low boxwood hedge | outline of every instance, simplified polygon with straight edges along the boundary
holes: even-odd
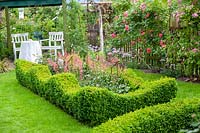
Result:
[[[51,77],[52,76],[50,72],[48,67],[43,65],[39,65],[37,66],[31,67],[27,73],[26,75],[30,82],[29,89],[30,89],[35,93],[41,95],[39,96],[44,96],[45,92],[45,85],[47,82]]]
[[[126,81],[124,82],[127,82],[129,84],[133,91],[139,88],[140,86],[144,81],[142,78],[137,76],[133,70],[134,69],[127,68],[129,69],[126,69],[122,72],[120,76]]]
[[[99,126],[94,128],[93,131],[95,133],[105,133],[103,132],[110,133],[134,133],[132,132],[141,133],[141,132],[148,133],[153,133],[151,132],[160,133],[177,133],[180,129],[184,129],[188,127],[190,124],[192,120],[192,114],[195,113],[200,112],[200,99],[184,99],[186,100],[173,101],[173,102],[157,105],[151,107],[147,107],[133,112],[131,112],[122,116],[117,117],[104,123]]]
[[[114,93],[106,89],[102,89],[94,87],[86,87],[84,88],[80,91],[71,99],[70,99],[73,104],[71,108],[75,118],[76,118],[83,122],[87,123],[92,126],[100,124],[110,119],[128,112],[137,110],[138,109],[143,108],[146,106],[156,105],[156,104],[168,102],[173,98],[175,97],[177,89],[175,80],[170,78],[164,78],[157,81],[148,82],[148,85],[147,83],[141,86],[142,88],[137,90],[134,92],[130,92],[126,94],[120,94]]]
[[[16,76],[17,80],[21,83],[20,84],[26,87],[28,87],[28,86],[30,83],[28,81],[26,74],[32,66],[36,65],[34,63],[28,62],[24,60],[20,60],[15,62],[16,68]]]
[[[67,73],[58,74],[52,76],[48,70],[47,66],[35,64],[26,61],[20,60],[16,60],[16,72],[17,78],[21,84],[29,88],[34,92],[46,98],[46,99],[60,107],[80,121],[89,125],[94,126],[120,115],[148,106],[155,105],[161,103],[168,102],[176,96],[177,87],[175,79],[169,78],[164,78],[157,81],[154,81],[141,84],[139,88],[135,91],[124,94],[117,94],[105,89],[93,87],[80,87],[77,80],[73,74]]]
[[[72,96],[72,95],[80,90],[80,87],[77,80],[73,74],[69,73],[63,73],[61,74],[57,74],[52,76],[47,83],[45,87],[45,96],[48,100],[57,105],[61,107],[65,110],[67,111],[69,109],[67,105],[66,104],[69,100],[70,96]]]

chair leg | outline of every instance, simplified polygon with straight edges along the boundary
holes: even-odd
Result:
[[[57,58],[57,49],[54,50],[55,58]]]
[[[61,51],[62,49],[62,54],[64,57],[64,49],[62,47]]]
[[[14,60],[18,59],[17,58],[16,50],[14,50]]]

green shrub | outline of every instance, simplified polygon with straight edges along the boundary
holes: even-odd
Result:
[[[125,69],[121,75],[121,76],[124,80],[125,81],[129,84],[133,91],[134,90],[135,90],[139,88],[139,87],[144,81],[142,78],[137,76],[133,70],[134,69]]]
[[[26,76],[26,74],[32,67],[33,66],[36,64],[23,60],[17,60],[15,61],[16,69],[16,77],[17,79],[20,83],[22,85],[26,87],[27,87],[31,84],[33,84],[29,82],[28,76]]]
[[[80,87],[77,80],[73,74],[69,73],[63,73],[61,74],[53,75],[48,81],[45,87],[45,98],[46,98],[51,102],[61,107],[66,110],[67,108],[66,103],[69,97],[74,93],[75,93],[80,90]]]
[[[135,132],[140,133],[140,132],[149,133],[155,132],[158,133],[164,133],[162,132],[171,133],[177,133],[181,128],[185,128],[189,126],[192,119],[191,115],[196,112],[200,112],[200,100],[198,99],[187,99],[185,100],[180,101],[176,101],[169,103],[163,104],[150,107],[147,107],[143,109],[138,110],[134,112],[131,112],[122,116],[117,117],[112,120],[107,121],[109,122],[104,123],[99,126],[94,128],[93,132],[96,133],[131,133]]]
[[[52,76],[48,66],[37,64],[32,63],[24,60],[17,60],[15,64],[16,64],[16,76],[19,82],[24,86],[28,88],[37,94],[44,97],[48,100],[54,104],[61,107],[65,110],[67,109],[66,103],[70,95],[77,92],[80,88],[80,87],[77,80],[73,74],[69,73],[65,73],[54,75]]]
[[[141,89],[139,89],[134,92],[130,92],[126,94],[117,94],[105,89],[93,87],[86,87],[84,88],[76,94],[70,100],[72,104],[71,111],[73,113],[74,117],[81,121],[90,125],[93,126],[97,125],[110,119],[128,112],[137,110],[138,109],[146,107],[144,106],[148,106],[155,105],[161,103],[168,102],[173,98],[175,97],[177,89],[176,82],[174,79],[168,78],[164,78],[158,81],[153,81],[148,84],[143,85]]]
[[[39,65],[38,66],[30,67],[32,68],[28,71],[30,72],[27,72],[27,78],[28,76],[31,83],[30,89],[37,94],[41,95],[39,96],[44,96],[45,92],[45,87],[47,82],[51,77],[51,73],[48,67],[49,66]]]

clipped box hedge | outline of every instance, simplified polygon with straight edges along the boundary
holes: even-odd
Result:
[[[117,94],[110,91],[106,89],[102,89],[93,87],[86,87],[77,93],[74,97],[70,99],[73,104],[73,106],[71,107],[74,117],[81,121],[86,123],[92,126],[100,124],[107,121],[109,119],[111,119],[117,116],[122,115],[131,111],[134,111],[138,109],[143,108],[147,106],[155,105],[161,103],[169,102],[170,100],[171,99],[175,97],[177,89],[175,80],[170,78],[164,78],[157,81],[155,81],[149,82],[140,86],[143,87],[133,92],[130,92],[126,94]]]
[[[15,62],[16,66],[16,75],[19,82],[23,85],[28,88],[35,93],[40,95],[48,100],[52,103],[63,108],[65,111],[66,109],[66,102],[69,97],[70,94],[77,92],[80,88],[80,87],[77,80],[73,74],[69,73],[65,73],[53,75],[52,76],[48,67],[44,65],[36,64],[23,60],[18,60]]]
[[[45,85],[47,82],[51,77],[52,76],[50,72],[48,67],[43,65],[39,65],[37,66],[31,67],[27,73],[26,74],[27,77],[31,83],[28,88],[32,90],[35,93],[41,96],[44,96],[45,91],[44,88],[45,90]]]
[[[134,112],[131,112],[122,116],[117,117],[104,123],[99,126],[95,127],[93,130],[94,133],[105,133],[103,132],[110,133],[141,133],[141,132],[148,133],[177,133],[180,129],[184,129],[188,127],[191,124],[192,120],[192,114],[200,112],[200,99],[184,99],[186,100],[173,101],[173,102],[157,105],[151,107],[147,107],[143,109],[138,110]]]
[[[126,69],[122,72],[120,76],[121,76],[121,79],[122,77],[125,81],[126,82],[129,84],[132,89],[131,91],[133,91],[137,90],[144,81],[142,78],[137,76],[133,70],[134,69],[127,68],[129,69]]]
[[[80,87],[77,80],[73,74],[69,73],[63,73],[61,74],[57,74],[52,76],[47,83],[45,87],[45,97],[51,102],[59,106],[63,109],[68,112],[69,108],[68,107],[69,99],[72,95],[80,90]]]
[[[26,87],[28,87],[31,83],[30,84],[27,76],[28,75],[26,75],[30,68],[36,64],[29,62],[28,62],[24,60],[19,60],[15,62],[16,68],[16,76],[17,80],[21,83],[20,84]]]
[[[93,87],[80,87],[77,80],[73,74],[67,73],[57,74],[52,76],[47,66],[35,64],[26,61],[20,60],[16,60],[16,72],[17,78],[21,84],[25,86],[41,96],[45,97],[46,99],[60,107],[67,112],[83,123],[93,126],[98,125],[106,121],[115,117],[144,107],[158,104],[168,102],[176,96],[177,88],[175,79],[169,78],[164,78],[157,81],[148,82],[141,84],[139,88],[135,91],[124,94],[117,94],[105,89]],[[125,77],[131,77],[130,75]]]

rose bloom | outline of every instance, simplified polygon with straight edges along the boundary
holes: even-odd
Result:
[[[150,15],[150,13],[147,13],[145,17],[146,18],[148,18]]]
[[[163,49],[164,47],[165,49],[166,45],[161,39],[160,41],[160,45]]]
[[[152,51],[151,48],[147,48],[146,51],[149,55]]]
[[[142,30],[141,35],[145,35],[145,32],[143,31]]]
[[[131,41],[131,45],[135,45],[135,41],[133,41],[135,40]]]
[[[197,13],[193,13],[192,16],[193,18],[197,18],[198,16],[198,14]]]
[[[143,3],[140,5],[140,8],[143,12],[146,8],[146,5],[147,4]]]
[[[163,36],[163,34],[161,33],[159,33],[159,37],[162,38]]]
[[[128,31],[129,31],[129,25],[125,25],[125,30]]]
[[[196,53],[196,52],[199,50],[195,48],[191,50],[193,51],[192,52]]]
[[[119,18],[119,16],[115,16],[115,18],[113,19],[118,20]]]
[[[123,16],[126,17],[128,17],[128,11],[124,12]]]
[[[116,38],[117,35],[114,33],[112,33],[111,36],[112,38]]]

